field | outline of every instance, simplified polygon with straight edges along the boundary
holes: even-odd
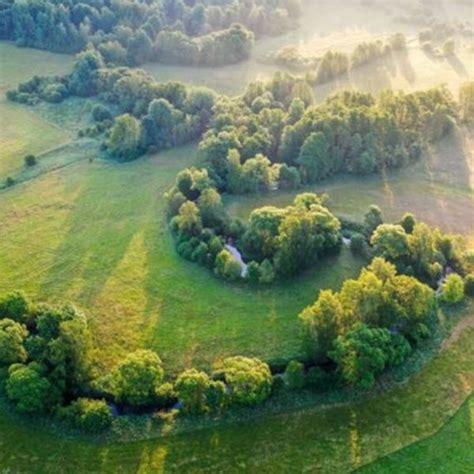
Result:
[[[259,290],[221,282],[207,270],[178,257],[165,223],[163,194],[169,189],[178,171],[197,162],[196,144],[121,164],[98,158],[98,144],[92,140],[76,140],[77,130],[90,121],[91,102],[80,100],[67,101],[60,106],[25,107],[7,102],[3,94],[9,87],[36,74],[62,74],[70,70],[74,58],[0,44],[0,188],[7,176],[13,176],[19,184],[0,191],[0,292],[21,288],[33,297],[51,302],[74,301],[89,317],[93,331],[95,359],[105,371],[125,354],[143,346],[157,351],[169,372],[175,373],[186,367],[208,368],[227,355],[244,354],[272,360],[300,355],[302,351],[297,314],[316,298],[320,288],[339,288],[344,280],[357,275],[366,261],[354,257],[347,248],[292,281]],[[270,472],[281,471],[346,472],[390,455],[360,472],[394,472],[394,466],[404,466],[399,472],[415,472],[414,466],[426,466],[426,472],[467,472],[462,462],[472,449],[472,397],[446,427],[437,432],[470,394],[474,386],[472,305],[464,310],[469,322],[445,347],[439,355],[408,383],[354,404],[304,410],[155,441],[121,445],[93,445],[80,440],[68,441],[15,422],[0,412],[0,432],[10,433],[0,440],[0,468],[23,473],[34,463],[38,472],[60,472],[62,465],[78,472],[193,472],[210,469],[225,472]],[[180,80],[206,85],[228,94],[238,94],[249,80],[270,76],[276,67],[262,64],[263,54],[294,43],[321,53],[333,44],[350,49],[362,38],[374,38],[403,29],[410,37],[408,53],[360,69],[347,80],[320,86],[314,91],[318,102],[338,88],[353,87],[373,91],[389,88],[413,90],[445,83],[455,93],[462,82],[474,76],[474,53],[464,39],[454,60],[427,57],[414,38],[420,27],[393,22],[399,10],[378,3],[368,16],[350,2],[341,2],[341,15],[329,15],[335,3],[325,0],[311,3],[300,30],[278,38],[263,38],[249,62],[216,70],[149,65],[145,69],[160,80]],[[338,215],[360,220],[370,204],[379,204],[388,220],[396,220],[406,211],[413,211],[419,219],[465,236],[474,244],[474,133],[461,127],[414,166],[388,175],[363,178],[341,177],[304,190],[329,193],[329,207]],[[226,198],[226,206],[233,215],[246,219],[253,208],[263,205],[286,205],[295,197],[292,193],[277,192],[255,197]],[[39,154],[39,165],[34,170],[24,169],[23,156],[30,153]],[[465,3],[453,7],[459,18],[467,15]],[[393,453],[428,436],[426,440]],[[450,463],[455,453],[460,464]]]
[[[3,468],[25,473],[34,464],[37,473],[60,473],[66,464],[71,472],[143,473],[156,472],[304,472],[346,473],[438,432],[469,396],[474,388],[474,321],[472,304],[463,311],[472,315],[463,321],[464,331],[456,331],[439,355],[409,381],[387,392],[374,393],[372,397],[357,403],[313,408],[288,413],[166,438],[135,443],[98,444],[79,440],[70,440],[49,434],[39,427],[15,423],[5,414],[0,414],[0,431],[8,430],[9,435],[2,440],[0,462]],[[369,472],[395,472],[399,473],[420,472],[419,467],[424,465],[436,472],[463,474],[470,472],[470,454],[472,457],[472,420],[466,412],[468,405],[464,405],[456,418],[438,435],[382,460],[380,466],[376,464],[367,468]],[[433,453],[424,447],[427,443],[439,450],[435,454],[447,454],[435,465]],[[151,426],[147,423],[141,426],[142,436]],[[460,455],[452,464],[446,456]],[[399,458],[395,470],[391,470],[395,458]],[[455,451],[447,452],[447,446],[452,446]]]

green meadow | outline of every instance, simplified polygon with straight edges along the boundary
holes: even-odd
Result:
[[[72,301],[89,316],[93,333],[95,359],[105,371],[127,353],[141,347],[156,350],[171,374],[189,367],[207,368],[228,355],[242,354],[272,361],[300,356],[302,351],[297,314],[325,288],[338,289],[344,280],[356,276],[367,261],[354,257],[346,246],[336,257],[329,257],[296,279],[266,288],[253,289],[243,285],[224,283],[209,271],[178,257],[166,224],[164,195],[182,168],[198,164],[196,143],[124,164],[102,159],[96,141],[77,138],[77,131],[90,122],[91,102],[83,100],[68,100],[58,106],[44,105],[29,107],[7,102],[3,92],[35,74],[65,74],[71,69],[74,57],[15,47],[8,43],[0,43],[0,189],[9,175],[19,184],[0,191],[0,293],[19,288],[34,298],[51,302]],[[348,472],[360,468],[362,472],[434,472],[465,473],[473,462],[473,403],[471,395],[474,385],[473,307],[469,304],[462,310],[467,320],[431,362],[409,380],[386,391],[382,380],[375,392],[353,403],[306,408],[190,433],[136,443],[95,444],[81,438],[67,439],[0,412],[0,441],[0,472],[28,472],[34,464],[36,472],[217,472]],[[329,194],[329,207],[338,215],[361,221],[369,205],[378,203],[388,220],[397,220],[405,211],[413,211],[419,219],[465,236],[474,243],[474,196],[473,131],[459,129],[412,167],[383,176],[338,178],[304,190]],[[261,55],[280,46],[312,39],[310,16],[298,34],[263,40],[248,63],[214,70],[147,65],[146,70],[160,80],[179,80],[212,87],[229,94],[238,94],[249,80],[270,75],[275,68],[261,63]],[[315,91],[318,101],[337,88],[361,86],[363,77],[373,77],[369,91],[387,87],[414,89],[446,82],[454,92],[465,78],[446,62],[435,64],[411,44],[408,56],[396,58],[392,78],[371,65],[345,83],[322,86]],[[230,213],[245,220],[256,206],[289,204],[294,193],[276,192],[254,197],[226,197],[225,203]],[[38,167],[26,169],[22,159],[27,153],[38,155]],[[342,29],[349,18],[317,23],[329,29]],[[461,58],[466,65],[474,56],[464,50]],[[322,2],[319,13],[331,10],[331,2]],[[373,12],[381,23],[385,15],[384,10]],[[360,38],[360,31],[348,43],[353,46]],[[144,438],[153,431],[144,425]],[[418,73],[411,81],[410,70]]]

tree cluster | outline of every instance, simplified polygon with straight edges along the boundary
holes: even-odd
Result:
[[[306,308],[300,315],[308,351],[316,362],[331,361],[336,364],[338,373],[347,383],[369,388],[374,382],[376,377],[387,367],[400,364],[420,341],[428,336],[436,323],[436,298],[433,290],[413,277],[397,274],[395,266],[378,256],[361,274],[358,279],[345,281],[340,292],[336,293],[329,290],[322,291],[314,304]]]
[[[138,0],[84,0],[77,2],[70,0],[58,1],[54,0],[2,0],[0,4],[0,39],[14,40],[19,47],[30,47],[65,53],[76,53],[84,49],[87,44],[92,44],[100,50],[107,62],[117,65],[138,65],[147,61],[172,62],[188,65],[209,65],[226,64],[239,61],[247,57],[252,47],[254,34],[280,34],[296,26],[301,12],[299,0],[252,0],[244,2],[233,0]]]
[[[341,92],[329,98],[319,106],[311,106],[313,99],[311,87],[305,81],[283,73],[276,73],[272,81],[251,83],[241,97],[234,99],[221,98],[216,102],[209,130],[198,147],[211,177],[220,189],[234,194],[266,190],[276,187],[296,187],[301,183],[313,183],[338,173],[366,174],[403,166],[418,158],[426,144],[441,139],[452,127],[457,114],[457,107],[448,90],[441,88],[407,94],[387,91],[377,97],[361,92]]]
[[[90,49],[79,54],[71,74],[60,77],[35,77],[19,85],[17,89],[8,92],[8,99],[24,103],[34,104],[41,100],[57,103],[70,96],[97,97],[102,103],[95,106],[92,113],[100,132],[106,131],[105,148],[114,156],[122,160],[134,159],[145,153],[170,148],[200,137],[208,125],[217,95],[212,91],[202,87],[188,87],[178,82],[158,83],[142,71],[125,68],[105,68],[102,56],[96,49]]]

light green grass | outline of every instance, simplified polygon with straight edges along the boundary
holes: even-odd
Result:
[[[365,469],[361,469],[360,473],[388,474],[392,473],[417,474],[421,472],[434,473],[470,473],[474,464],[474,397],[470,397],[448,423],[437,433],[433,436],[409,446],[369,466]]]
[[[0,249],[0,291],[19,287],[40,298],[74,300],[90,314],[100,359],[110,363],[128,351],[144,346],[156,349],[171,370],[193,365],[207,367],[215,360],[228,355],[242,353],[266,358],[287,357],[301,352],[297,314],[316,297],[318,289],[339,286],[345,278],[355,276],[364,262],[353,257],[347,249],[340,256],[327,259],[298,279],[267,289],[252,290],[245,286],[225,284],[205,269],[185,261],[176,254],[165,220],[163,195],[169,188],[178,170],[195,162],[195,146],[190,146],[127,164],[100,161],[80,163],[3,192],[0,212],[2,245]]]
[[[71,140],[72,134],[60,124],[51,123],[33,112],[32,108],[8,102],[4,95],[7,90],[16,86],[18,82],[31,78],[33,74],[44,75],[65,74],[70,70],[73,60],[71,56],[60,55],[29,49],[20,50],[10,43],[0,42],[0,115],[1,119],[0,134],[0,181],[4,180],[8,175],[15,174],[24,167],[23,157],[28,154],[38,154]]]

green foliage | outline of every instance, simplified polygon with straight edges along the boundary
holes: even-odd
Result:
[[[268,365],[256,358],[250,358],[238,356],[226,358],[223,362],[223,369],[225,376],[225,381],[228,385],[230,389],[230,396],[233,403],[246,406],[256,405],[263,402],[271,394],[272,380],[272,376]]]
[[[373,386],[376,377],[389,365],[401,363],[407,356],[411,349],[409,343],[403,336],[391,334],[388,330],[376,328],[372,329],[362,324],[358,324],[346,334],[338,337],[334,342],[334,349],[328,355],[338,364],[338,369],[346,382],[366,388]]]
[[[156,387],[155,393],[156,397],[156,401],[159,406],[164,408],[168,408],[174,405],[177,400],[177,394],[174,388],[173,384],[168,382],[160,385]]]
[[[0,318],[8,318],[20,323],[26,323],[28,319],[28,315],[30,303],[26,296],[22,292],[14,291],[0,296]]]
[[[288,386],[290,390],[299,390],[303,388],[305,384],[305,379],[304,366],[302,363],[295,360],[291,360],[287,366],[285,372],[286,381]]]
[[[0,366],[9,366],[16,363],[25,363],[27,358],[27,353],[24,347],[24,342],[28,334],[28,332],[24,326],[10,319],[0,319]]]
[[[405,213],[402,218],[400,224],[403,228],[405,230],[406,234],[411,234],[413,231],[417,222],[415,216],[411,213]]]
[[[125,161],[134,159],[139,155],[140,133],[140,125],[137,119],[128,114],[124,114],[116,118],[116,119],[110,133],[110,138],[108,142],[108,148],[111,154]]]
[[[433,317],[436,310],[434,291],[411,276],[397,275],[395,267],[381,258],[375,258],[369,266],[363,270],[357,280],[346,280],[340,292],[322,291],[314,305],[307,307],[299,316],[302,323],[307,351],[317,363],[330,355],[335,343],[340,338],[339,350],[343,347],[346,335],[352,331],[354,327],[361,324],[371,328],[378,328],[406,338],[415,343],[420,339],[422,327],[425,333],[434,322]],[[374,376],[378,369],[370,370]],[[392,361],[399,360],[394,355]],[[382,369],[386,366],[378,364]],[[355,374],[354,380],[360,375]],[[342,363],[339,357],[338,362]]]
[[[375,205],[371,205],[368,210],[364,217],[364,223],[367,235],[371,236],[377,227],[381,225],[384,221],[382,212],[379,207]]]
[[[215,262],[215,274],[225,279],[231,281],[235,281],[241,278],[242,269],[239,263],[231,253],[228,250],[224,249],[217,255]]]
[[[459,102],[462,120],[468,123],[474,121],[474,80],[463,84],[460,88],[459,93]]]
[[[164,372],[161,361],[156,353],[148,350],[138,350],[127,355],[113,370],[110,374],[106,376],[101,382],[104,388],[114,396],[118,402],[137,407],[151,405],[156,401],[156,388],[160,386],[163,378]]]
[[[95,122],[102,122],[106,120],[110,120],[114,117],[113,116],[110,110],[110,109],[102,104],[97,104],[93,107],[92,112],[92,116]]]
[[[32,167],[36,165],[37,163],[37,159],[34,155],[30,154],[24,157],[24,160],[25,166],[30,167]]]
[[[7,397],[14,403],[16,409],[21,413],[34,414],[40,414],[45,413],[53,409],[59,402],[60,396],[56,388],[44,375],[44,369],[37,364],[33,363],[28,365],[16,364],[10,365],[6,386]]]
[[[84,398],[80,398],[70,403],[72,404],[60,410],[60,416],[77,428],[89,433],[100,433],[110,428],[113,418],[111,409],[104,400],[96,400]]]
[[[472,273],[471,273],[467,275],[466,276],[464,280],[464,290],[466,295],[470,296],[474,296],[474,274]]]
[[[197,371],[196,369],[189,369],[179,375],[175,383],[175,389],[179,399],[183,405],[183,409],[187,412],[196,414],[205,412],[207,409],[207,399],[206,397],[209,389],[210,383],[209,377],[206,373]]]
[[[356,232],[351,235],[351,239],[350,248],[352,252],[356,255],[361,255],[365,254],[367,245],[366,239],[364,235]]]
[[[465,291],[464,284],[462,277],[454,273],[447,276],[442,286],[441,298],[445,302],[449,304],[454,304],[458,303],[463,300]]]
[[[399,225],[385,224],[381,224],[376,229],[372,235],[370,243],[374,247],[377,254],[393,261],[409,255],[408,238],[403,227]]]

